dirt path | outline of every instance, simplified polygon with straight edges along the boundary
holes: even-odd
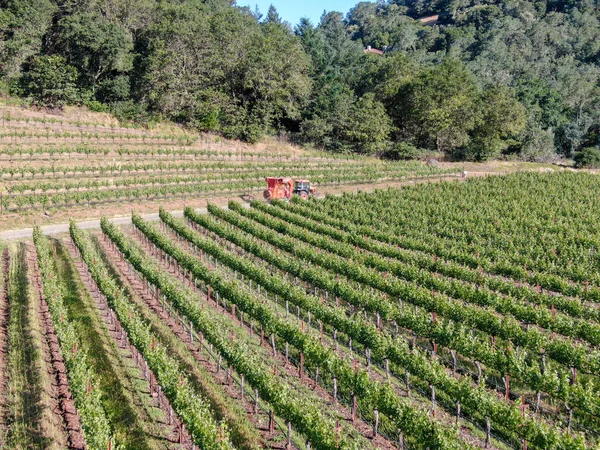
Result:
[[[36,307],[38,303],[33,286],[30,282],[29,257],[25,244],[11,244],[13,256],[10,261],[7,289],[10,306],[10,313],[6,338],[7,348],[5,368],[5,417],[7,429],[4,447],[13,449],[28,448],[41,448],[56,449],[60,448],[59,442],[64,440],[61,420],[52,412],[53,402],[49,392],[51,385],[43,359],[42,340],[39,321],[40,317]]]
[[[189,206],[194,208],[200,213],[205,213],[208,203],[226,206],[230,200],[236,200],[246,204],[255,199],[252,195],[232,196],[225,196],[195,199],[191,198],[185,199],[154,201],[143,201],[120,205],[100,205],[93,208],[95,217],[108,216],[112,222],[118,225],[126,225],[131,224],[131,215],[123,216],[123,210],[134,211],[143,214],[144,220],[155,221],[159,219],[156,211],[162,206],[169,210],[173,210],[173,214],[177,217],[182,217],[184,207]],[[45,225],[41,226],[42,233],[48,235],[58,234],[68,232],[69,225],[67,221],[71,218],[75,220],[85,219],[78,222],[79,227],[85,229],[100,229],[100,219],[86,219],[90,215],[88,208],[70,210],[61,217],[58,212],[56,217],[38,216],[32,215],[24,217],[11,213],[12,220],[8,221],[13,225],[19,223],[25,224],[33,221],[41,225],[46,221],[64,220],[64,223]],[[375,183],[322,187],[319,191],[319,196],[330,195],[340,195],[345,192],[371,192],[376,189],[386,189],[392,187],[399,187],[429,182],[437,182],[445,180],[461,180],[455,177],[447,177],[397,182]],[[0,232],[0,240],[7,240],[27,238],[32,236],[33,227],[24,228]],[[0,229],[7,224],[8,216],[4,216],[4,219],[0,218]],[[491,173],[483,172],[472,176],[484,176]]]

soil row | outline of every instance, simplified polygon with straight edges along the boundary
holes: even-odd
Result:
[[[0,448],[4,444],[2,440],[6,432],[6,409],[5,392],[7,384],[7,367],[8,343],[8,325],[10,318],[10,308],[8,290],[10,263],[10,255],[7,247],[2,253],[1,263],[2,269],[0,285],[0,428],[3,430],[0,433]]]
[[[131,272],[128,264],[117,250],[103,238],[98,240],[104,253],[111,261],[118,272],[121,279],[126,281],[133,290],[135,294],[160,321],[167,326],[176,337],[184,343],[197,364],[212,375],[228,396],[243,406],[251,423],[256,427],[268,448],[281,449],[282,434],[277,430],[270,432],[268,426],[268,416],[255,408],[255,404],[242,395],[240,390],[235,387],[222,367],[218,367],[218,363],[203,351],[203,347],[198,340],[190,337],[189,331],[177,316],[173,315],[170,310],[165,308],[157,298],[147,289],[143,279],[139,274]]]
[[[340,339],[333,339],[330,334],[321,332],[321,342],[332,350],[339,357],[343,360],[353,359],[357,367],[362,367],[367,370],[372,380],[384,384],[391,382],[398,396],[403,397],[409,397],[408,401],[413,402],[415,407],[425,409],[431,408],[431,401],[427,399],[427,393],[411,394],[411,389],[406,386],[406,382],[391,372],[386,375],[386,369],[375,364],[370,364],[365,356],[364,365],[360,363],[361,357],[356,348],[352,349],[352,345],[343,344]],[[193,226],[195,230],[208,238],[212,238],[222,246],[224,241],[236,250],[227,249],[246,259],[248,254],[236,245],[215,236],[209,231],[198,226]],[[461,423],[459,430],[462,439],[476,446],[481,446],[485,445],[484,441],[473,434],[472,430]],[[455,426],[456,421],[452,413],[438,407],[433,414],[437,420],[442,422],[449,427]],[[174,240],[183,242],[189,250],[189,243],[180,237],[172,230],[161,222],[162,230]],[[314,292],[315,286],[301,282],[300,286],[310,293]],[[207,254],[201,254],[200,258],[208,267],[212,267]],[[311,328],[311,323],[300,319],[300,308],[298,308],[298,319],[302,321],[302,325]],[[257,292],[250,287],[247,281],[236,281],[242,284],[251,292]],[[226,266],[221,266],[219,270],[233,274],[233,270]],[[258,295],[269,302],[273,301],[266,294],[263,288],[263,293]],[[312,330],[316,333],[320,333],[315,321],[312,323]],[[253,254],[249,260],[256,262]],[[235,277],[231,276],[232,282]],[[419,389],[412,389],[418,392]],[[493,448],[490,444],[488,448]]]

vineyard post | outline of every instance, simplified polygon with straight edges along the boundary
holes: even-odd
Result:
[[[488,448],[491,442],[491,422],[488,416],[485,418],[486,422],[486,432],[485,447],[483,448]]]
[[[275,422],[274,417],[274,411],[272,410],[270,410],[269,415],[269,433],[273,433],[274,431]]]
[[[258,402],[259,400],[258,389],[255,389],[254,392],[254,407],[253,412],[255,415],[258,411]]]
[[[357,399],[355,393],[352,393],[351,395],[352,407],[351,413],[352,423],[354,423],[356,422],[357,414]]]
[[[291,436],[292,430],[291,423],[289,420],[287,423],[287,439],[286,448],[287,450],[291,450],[292,446],[291,445]]]
[[[455,350],[451,350],[451,355],[453,362],[453,367],[452,371],[453,375],[456,375],[457,365],[457,358]]]
[[[398,446],[399,450],[404,450],[404,440],[402,431],[399,430],[398,433]]]
[[[375,408],[374,411],[374,415],[375,421],[373,429],[373,438],[376,438],[378,435],[379,417],[379,413],[377,408]]]
[[[338,403],[337,402],[337,378],[335,377],[333,377],[333,396],[334,404]]]
[[[461,415],[461,406],[460,402],[457,402],[456,407],[456,424],[457,428],[459,424],[459,420]]]

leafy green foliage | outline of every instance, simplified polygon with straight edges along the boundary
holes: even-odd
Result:
[[[303,18],[293,31],[272,6],[264,16],[229,1],[186,0],[182,2],[157,2],[153,0],[65,2],[57,0],[5,0],[0,11],[0,73],[6,86],[27,73],[29,63],[43,57],[56,56],[54,72],[60,74],[56,63],[66,66],[59,81],[76,69],[75,86],[80,95],[64,95],[50,106],[81,102],[101,111],[95,100],[110,106],[120,119],[145,121],[163,117],[200,130],[254,142],[269,134],[286,133],[299,142],[337,152],[379,154],[406,140],[428,150],[444,151],[455,157],[479,161],[511,154],[532,161],[550,161],[559,156],[571,157],[582,148],[596,144],[597,123],[600,118],[600,12],[590,1],[540,3],[491,1],[391,0],[358,3],[345,18],[340,12],[329,12],[315,25]],[[37,105],[47,105],[48,97],[38,90],[20,91],[32,97]],[[366,45],[385,53],[363,52]]]
[[[58,108],[70,103],[78,102],[80,96],[76,85],[77,77],[77,72],[75,68],[67,64],[65,58],[58,56],[37,56],[26,66],[24,74],[19,83],[19,92],[26,96],[31,97],[34,103],[40,106]]]
[[[595,168],[593,169],[600,168],[600,149],[596,147],[588,147],[583,149],[575,154],[576,167]]]
[[[149,324],[144,321],[129,301],[126,295],[113,277],[89,239],[72,221],[70,227],[70,234],[99,290],[103,293],[127,334],[132,343],[143,356],[149,367],[155,374],[158,382],[179,417],[187,427],[195,443],[208,450],[230,450],[234,447],[229,442],[227,428],[216,421],[207,401],[195,391],[177,361],[169,355],[165,347],[157,343],[150,330]]]
[[[65,361],[69,383],[82,424],[87,446],[95,450],[102,450],[106,449],[111,438],[111,430],[107,412],[102,405],[102,398],[103,392],[95,386],[95,374],[90,365],[87,354],[82,350],[80,341],[74,325],[69,319],[68,311],[64,303],[64,298],[52,260],[51,251],[47,238],[42,235],[39,228],[35,228],[33,236],[37,252],[37,256],[44,295],[49,309],[61,349],[61,353]]]

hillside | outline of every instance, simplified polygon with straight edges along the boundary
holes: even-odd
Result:
[[[253,143],[267,136],[280,136],[302,145],[337,152],[384,155],[394,159],[414,158],[426,150],[444,152],[456,159],[478,160],[505,157],[534,161],[550,161],[564,157],[600,164],[598,147],[600,99],[600,33],[598,5],[591,1],[500,1],[392,0],[360,3],[345,17],[335,11],[325,14],[317,25],[303,19],[299,24],[285,24],[273,7],[264,16],[227,0],[188,0],[181,2],[146,0],[97,2],[90,0],[74,3],[61,0],[5,0],[0,3],[0,75],[4,89],[37,106],[59,108],[67,104],[84,104],[97,111],[110,111],[123,120],[150,123],[167,119],[195,130]],[[379,51],[365,52],[367,46]]]
[[[63,112],[50,114],[26,108],[5,105],[0,107],[0,230],[12,230],[47,224],[66,223],[71,219],[97,219],[103,216],[123,216],[133,211],[154,213],[160,205],[172,210],[183,210],[185,206],[205,207],[208,201],[225,205],[230,198],[262,198],[268,176],[310,179],[319,196],[329,193],[389,186],[447,176],[456,177],[461,171],[459,165],[443,164],[438,167],[427,166],[423,161],[385,162],[374,158],[352,155],[335,155],[310,151],[272,139],[253,144],[230,140],[215,135],[201,134],[164,122],[154,124],[151,128],[125,127],[109,114],[91,112],[85,108],[67,107]]]

